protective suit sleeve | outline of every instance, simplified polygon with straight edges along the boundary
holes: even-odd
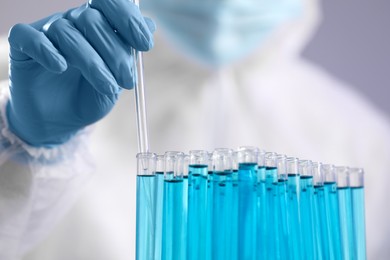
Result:
[[[66,143],[54,148],[38,148],[29,146],[11,132],[8,128],[8,124],[5,114],[5,108],[9,97],[8,86],[7,82],[0,82],[0,213],[0,260],[10,260],[19,258],[46,236],[51,229],[67,211],[74,202],[93,169],[86,146],[86,139],[90,130],[83,130]]]

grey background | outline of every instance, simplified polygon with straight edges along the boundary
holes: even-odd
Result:
[[[390,118],[390,104],[389,100],[390,92],[389,86],[390,82],[390,37],[389,33],[390,17],[390,0],[372,0],[368,1],[362,0],[323,0],[323,21],[315,36],[305,49],[302,55],[306,58],[318,64],[340,79],[352,85],[365,95]],[[1,0],[0,13],[0,34],[6,34],[11,26],[18,22],[31,22],[54,12],[63,11],[85,2],[85,0]]]

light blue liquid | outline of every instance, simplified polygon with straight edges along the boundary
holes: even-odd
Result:
[[[208,166],[206,165],[189,165],[189,171],[188,202],[188,224],[187,235],[188,239],[187,254],[187,259],[190,260],[206,259],[207,255],[207,235],[208,237],[207,226],[208,221],[207,214],[208,205],[207,204]]]
[[[340,232],[339,211],[338,207],[337,184],[334,182],[325,182],[324,187],[325,205],[326,211],[327,227],[329,230],[328,242],[329,246],[329,259],[337,259],[335,260],[341,259],[341,241]]]
[[[235,260],[239,259],[238,252],[238,242],[239,236],[238,238],[239,232],[238,234],[239,226],[238,218],[239,216],[239,187],[238,174],[238,170],[233,170],[232,177],[232,187],[231,208],[231,234],[232,232],[230,239],[231,255],[231,259]]]
[[[267,259],[267,247],[268,243],[267,236],[267,216],[268,214],[267,201],[266,174],[266,168],[263,166],[258,166],[257,174],[256,193],[256,203],[257,213],[256,211],[257,219],[257,242],[256,249],[257,259]]]
[[[256,259],[256,245],[257,247],[256,238],[256,224],[257,196],[256,192],[257,172],[257,163],[240,163],[239,166],[238,178],[239,180],[239,211],[238,222],[239,226],[238,233],[238,251],[239,259],[246,259],[244,260]]]
[[[366,259],[366,246],[365,223],[365,216],[364,193],[364,187],[351,187],[352,200],[353,220],[354,231],[355,237],[355,256],[357,260]]]
[[[136,260],[153,259],[154,257],[155,233],[155,218],[156,203],[155,182],[155,175],[137,175],[137,187],[136,210]]]
[[[183,176],[183,200],[187,200],[188,198],[188,176]],[[188,203],[185,203],[185,212],[188,212]]]
[[[329,233],[326,218],[325,202],[324,191],[324,185],[319,185],[314,187],[315,188],[314,197],[314,203],[315,223],[316,237],[317,246],[316,246],[318,254],[318,259],[330,259],[329,252],[329,246],[328,235]]]
[[[280,179],[277,184],[278,188],[278,193],[277,197],[278,201],[277,204],[277,208],[276,223],[278,223],[277,244],[277,249],[279,252],[277,259],[285,260],[289,259],[289,241],[288,236],[289,232],[289,228],[287,220],[287,180]]]
[[[338,193],[339,212],[340,226],[341,242],[342,248],[341,253],[342,251],[342,259],[356,259],[354,255],[355,250],[354,243],[353,223],[352,212],[352,208],[351,191],[349,187],[338,187],[337,191]]]
[[[279,255],[278,240],[277,242],[278,236],[278,225],[276,217],[277,217],[278,192],[278,188],[277,183],[278,182],[277,175],[277,167],[266,167],[266,183],[265,181],[266,189],[266,210],[267,208],[266,217],[266,223],[267,223],[265,232],[266,236],[266,259],[280,259]]]
[[[185,259],[186,245],[186,220],[185,218],[186,214],[184,210],[185,208],[185,200],[183,200],[183,179],[164,180],[164,192],[163,215],[163,228],[162,251],[162,260],[181,260]],[[151,258],[142,258],[142,260],[147,259],[153,259]]]
[[[232,259],[231,247],[232,225],[232,195],[233,191],[232,180],[232,172],[226,171],[224,172],[215,172],[213,175],[212,187],[213,195],[213,202],[212,206],[213,210],[213,215],[212,232],[213,236],[212,243],[212,260],[227,260]]]
[[[161,255],[162,235],[162,231],[163,211],[163,207],[164,185],[164,173],[162,172],[156,172],[155,188],[156,190],[156,206],[155,219],[156,223],[155,230],[155,258],[153,259],[161,259]]]
[[[314,206],[313,201],[314,196],[313,177],[311,176],[300,176],[300,207],[301,225],[302,239],[304,246],[302,253],[302,259],[316,259],[317,254],[316,249],[316,237],[314,234],[314,219],[313,210]]]
[[[297,174],[288,174],[288,203],[287,201],[288,209],[289,235],[289,244],[290,258],[296,260],[302,260],[302,248],[301,250],[302,242],[301,230],[300,207],[300,176]]]

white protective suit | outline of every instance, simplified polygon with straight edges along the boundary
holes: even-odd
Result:
[[[256,145],[268,151],[274,151],[297,157],[341,165],[364,167],[366,172],[366,210],[368,255],[369,259],[387,259],[390,251],[387,245],[390,238],[390,213],[386,188],[390,178],[390,121],[364,97],[300,57],[299,53],[318,21],[318,7],[313,0],[308,2],[305,16],[286,25],[275,32],[262,47],[240,62],[222,70],[215,71],[204,68],[179,55],[157,34],[155,49],[145,55],[145,67],[151,151],[159,153],[170,150],[212,149],[218,147],[234,148],[240,145]],[[54,149],[48,150],[29,147],[7,130],[7,123],[4,116],[4,105],[7,99],[5,80],[1,97],[0,146],[12,142],[0,150],[0,244],[0,259],[49,260],[126,260],[135,258],[135,177],[137,148],[133,92],[126,91],[112,112],[92,128],[79,134],[68,143]],[[7,45],[5,38],[1,43],[1,75],[5,77],[7,68]],[[91,168],[87,147],[91,152],[95,167]],[[23,154],[9,158],[10,153],[24,150]]]

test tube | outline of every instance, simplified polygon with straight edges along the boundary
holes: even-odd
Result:
[[[212,225],[212,260],[226,260],[233,259],[231,252],[236,250],[232,249],[232,247],[238,246],[231,243],[233,225],[237,225],[237,223],[232,223],[232,170],[233,166],[232,155],[232,149],[221,148],[219,149],[215,149],[212,155],[212,164],[214,171],[212,184],[213,198],[213,202],[211,208],[213,208]]]
[[[184,250],[184,255],[187,256],[187,247],[188,233],[187,229],[188,211],[188,180],[189,170],[190,158],[188,154],[185,154],[183,158],[183,206],[183,210],[184,218],[186,221],[186,225],[183,234],[185,238],[184,243],[185,243]]]
[[[162,232],[163,212],[163,205],[164,187],[164,183],[165,161],[165,156],[163,155],[157,155],[156,160],[156,178],[155,182],[156,200],[156,213],[155,242],[155,259],[161,259]]]
[[[300,208],[301,224],[302,240],[304,245],[302,252],[303,259],[313,259],[317,256],[316,247],[316,237],[314,233],[314,201],[313,203],[314,197],[313,174],[313,168],[311,160],[299,160],[300,187]]]
[[[328,164],[323,164],[324,186],[325,208],[326,211],[327,227],[329,234],[328,233],[329,255],[329,259],[342,259],[341,252],[340,230],[339,215],[338,201],[337,188],[337,181],[335,169],[334,165]]]
[[[136,210],[136,260],[150,259],[154,259],[155,248],[155,244],[156,202],[155,182],[156,182],[155,172],[156,168],[156,155],[153,153],[139,153],[137,156],[137,187]]]
[[[257,247],[256,245],[257,251],[257,259],[267,259],[267,252],[269,251],[268,247],[269,239],[267,231],[268,227],[268,218],[267,214],[268,210],[267,205],[267,198],[266,175],[266,171],[265,156],[266,154],[264,150],[258,150],[258,162],[257,160],[258,167],[257,171],[256,192],[256,204],[257,210],[256,214],[257,222]]]
[[[280,250],[279,245],[277,240],[278,228],[279,228],[276,217],[277,213],[278,196],[278,181],[277,158],[277,154],[273,152],[267,152],[265,155],[265,167],[266,171],[265,186],[265,197],[266,223],[267,223],[265,231],[266,241],[266,259],[280,259]]]
[[[188,202],[183,197],[183,153],[179,152],[165,152],[164,194],[163,211],[163,227],[162,260],[176,260],[185,259],[186,247],[186,221],[185,217],[186,215],[184,211],[186,207],[184,203]],[[149,257],[144,259],[150,259]]]
[[[316,247],[318,259],[330,259],[329,255],[328,228],[326,224],[327,223],[326,218],[325,204],[324,185],[324,178],[323,174],[322,163],[318,162],[313,162],[313,176],[314,194],[314,198],[315,230],[317,244]]]
[[[239,226],[238,218],[239,216],[239,191],[238,168],[238,159],[237,152],[233,150],[232,155],[232,169],[233,167],[232,174],[232,201],[231,205],[232,209],[231,211],[231,215],[232,221],[231,219],[232,227],[231,225],[232,230],[231,241],[231,259],[239,259],[238,252],[238,248],[239,232],[238,234]]]
[[[366,246],[365,223],[365,216],[364,193],[364,170],[361,168],[350,168],[350,183],[352,199],[353,222],[354,232],[354,240],[355,256],[357,260],[361,260],[366,259]]]
[[[209,155],[207,151],[201,150],[192,150],[189,154],[190,158],[189,173],[188,200],[188,242],[187,259],[190,260],[206,259],[208,254],[207,250],[210,249],[208,246],[207,234],[208,236],[207,229],[208,217],[207,213],[208,205],[207,196],[208,174]]]
[[[206,231],[207,229],[206,244],[206,256],[205,260],[209,260],[213,259],[213,249],[212,245],[213,235],[213,228],[212,224],[213,218],[213,210],[214,212],[213,203],[213,193],[214,185],[213,187],[214,171],[212,153],[208,153],[208,164],[207,185],[207,224]]]
[[[239,191],[239,209],[238,222],[240,226],[238,232],[238,254],[241,259],[253,260],[257,259],[256,254],[257,242],[256,235],[257,227],[256,229],[257,195],[256,190],[257,180],[258,158],[259,149],[255,147],[240,147],[237,152],[239,167],[238,171]]]
[[[279,250],[279,259],[289,259],[289,241],[288,237],[289,231],[289,227],[287,219],[287,182],[288,178],[286,164],[286,155],[278,155],[277,158],[278,182],[278,194],[277,213],[276,218],[277,216],[277,222],[279,227],[277,235],[278,237],[277,241]]]
[[[338,202],[339,208],[340,233],[341,237],[342,259],[355,259],[354,252],[354,240],[353,227],[352,210],[352,206],[351,191],[349,185],[349,168],[341,166],[342,167],[336,167],[337,183]]]
[[[300,178],[298,168],[298,158],[288,157],[286,161],[286,165],[288,176],[287,190],[288,194],[288,209],[289,233],[289,240],[290,258],[294,260],[296,259],[298,260],[302,259],[302,241],[301,228],[300,205]]]

